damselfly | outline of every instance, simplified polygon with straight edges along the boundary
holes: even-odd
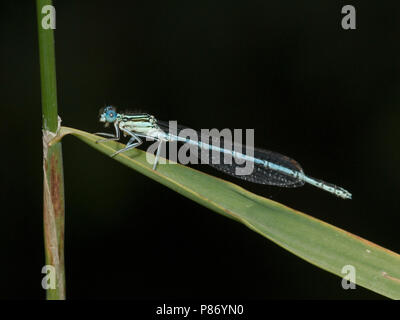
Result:
[[[237,149],[221,147],[219,142],[214,144],[213,138],[209,141],[191,139],[170,131],[167,123],[157,120],[154,116],[144,113],[118,113],[115,107],[111,106],[100,109],[100,122],[104,122],[106,127],[110,124],[114,124],[115,134],[105,133],[95,133],[108,138],[96,141],[100,142],[112,140],[119,140],[121,131],[126,135],[131,136],[125,147],[115,152],[113,156],[139,146],[143,143],[143,138],[159,141],[153,168],[155,170],[159,159],[161,148],[163,142],[179,142],[191,144],[199,149],[205,150],[222,155],[229,154],[236,160],[229,163],[224,163],[209,161],[208,164],[213,167],[228,174],[254,183],[286,187],[298,187],[307,183],[333,194],[344,199],[352,199],[351,193],[344,189],[335,185],[306,175],[300,165],[294,160],[278,153],[266,150],[254,148],[252,157],[245,152],[238,152]],[[240,163],[244,161],[251,161],[254,167],[250,175],[237,175],[236,170]],[[242,146],[239,150],[243,150],[247,147]],[[199,156],[204,154],[199,151]]]

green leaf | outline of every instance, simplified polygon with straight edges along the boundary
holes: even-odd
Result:
[[[356,273],[356,284],[391,298],[400,299],[400,258],[398,254],[336,227],[317,219],[273,201],[254,194],[232,183],[179,164],[158,165],[157,170],[152,170],[152,165],[146,159],[146,152],[136,149],[117,155],[114,159],[206,207],[214,211],[239,222],[303,259],[325,270],[342,277],[342,268],[347,265],[354,266]],[[125,146],[113,141],[95,144],[99,137],[85,132],[70,128],[62,127],[56,140],[67,134],[72,134],[96,149],[108,155]],[[152,160],[155,156],[147,154]]]

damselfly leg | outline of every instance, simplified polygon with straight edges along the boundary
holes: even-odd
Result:
[[[153,167],[153,170],[156,170],[157,165],[160,153],[162,146],[162,142],[164,141],[160,140],[159,139],[159,144],[158,146],[156,155]]]
[[[118,154],[124,152],[128,150],[136,147],[142,144],[143,142],[137,135],[126,129],[121,128],[124,132],[130,135],[131,137],[127,144],[126,143],[126,147],[119,150],[112,154],[111,157],[113,157]],[[134,142],[135,141],[137,142]]]
[[[116,141],[120,139],[120,132],[117,123],[114,123],[115,130],[115,134],[103,133],[93,133],[96,135],[101,135],[107,137],[111,137],[107,139],[101,139],[96,141],[96,143],[108,141]]]
[[[162,144],[163,140],[160,138],[153,136],[146,135],[138,133],[136,133],[134,134],[138,137],[142,137],[147,139],[148,140],[159,141],[159,146],[158,144],[155,160],[153,166],[153,170],[157,170],[156,169],[158,162],[160,154],[162,148]]]

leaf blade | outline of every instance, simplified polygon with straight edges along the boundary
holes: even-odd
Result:
[[[400,299],[400,256],[396,253],[327,223],[273,201],[254,194],[232,183],[179,164],[158,165],[157,171],[152,170],[152,164],[146,160],[146,152],[134,149],[115,157],[116,160],[204,206],[223,215],[241,223],[301,258],[316,266],[341,277],[344,276],[341,269],[346,265],[353,265],[356,269],[356,284],[391,298]],[[70,128],[62,127],[58,139],[67,134],[72,134],[101,152],[110,155],[124,146],[117,141],[95,144],[99,137],[85,132]]]

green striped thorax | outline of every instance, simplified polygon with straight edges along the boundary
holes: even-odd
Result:
[[[117,122],[120,128],[122,127],[131,131],[144,133],[150,129],[158,128],[157,121],[154,116],[146,113],[118,113],[115,107],[111,106],[106,106],[100,110],[99,115],[100,117],[99,121],[105,123],[106,128],[110,123]]]

